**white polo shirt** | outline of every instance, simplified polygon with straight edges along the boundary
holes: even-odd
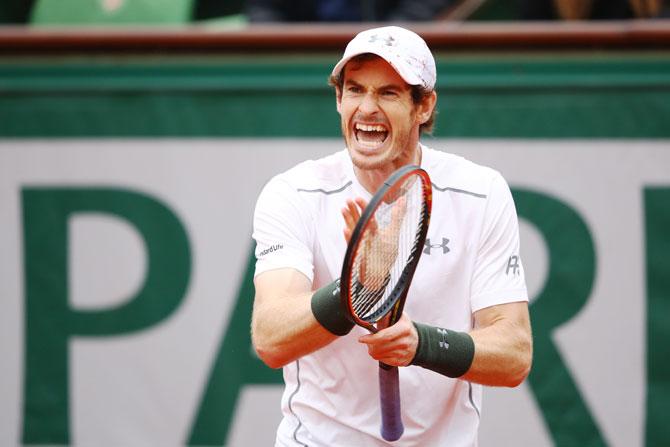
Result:
[[[471,330],[473,312],[493,305],[527,300],[524,272],[519,254],[518,222],[512,197],[506,182],[497,171],[477,165],[461,157],[422,146],[422,168],[427,171],[433,184],[433,206],[426,244],[406,301],[405,312],[415,321],[458,331]],[[341,212],[348,198],[362,197],[369,200],[371,196],[356,179],[348,152],[344,150],[322,159],[306,161],[272,179],[263,189],[256,206],[253,237],[256,241],[256,275],[272,269],[291,267],[301,272],[312,281],[314,290],[339,277],[346,246],[343,234],[344,223]],[[283,367],[285,389],[282,400],[283,419],[277,433],[276,446],[321,446],[326,447],[379,446],[390,445],[381,438],[378,375],[378,363],[368,356],[366,347],[356,340],[367,331],[356,326],[350,334],[339,338],[327,346]],[[446,377],[418,366],[400,367],[401,406],[405,432],[393,446],[476,446],[482,396],[482,386]]]

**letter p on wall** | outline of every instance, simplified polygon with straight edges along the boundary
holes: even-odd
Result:
[[[185,295],[191,271],[190,247],[185,229],[175,214],[157,199],[138,192],[124,189],[102,188],[26,187],[21,190],[23,220],[25,307],[25,331],[23,421],[23,444],[69,444],[69,361],[68,342],[72,336],[95,337],[117,335],[146,329],[163,320],[175,311]],[[68,222],[74,215],[83,213],[107,214],[123,219],[135,228],[143,239],[146,249],[147,268],[143,283],[136,295],[120,306],[102,310],[74,310],[69,305],[68,262]]]

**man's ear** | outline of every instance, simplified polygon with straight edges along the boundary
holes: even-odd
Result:
[[[424,96],[421,102],[418,106],[418,110],[417,117],[420,124],[424,124],[429,120],[434,109],[436,105],[437,95],[433,89],[428,95]]]

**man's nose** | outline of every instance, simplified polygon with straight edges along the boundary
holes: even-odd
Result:
[[[379,110],[378,106],[377,97],[371,92],[364,95],[361,101],[359,108],[360,111],[367,114],[371,114]]]

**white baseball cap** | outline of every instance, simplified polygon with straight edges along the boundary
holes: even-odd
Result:
[[[332,76],[338,76],[348,61],[355,56],[366,53],[371,53],[379,56],[388,62],[409,85],[420,85],[429,90],[434,90],[436,78],[436,67],[434,57],[424,40],[414,32],[397,26],[387,26],[363,31],[356,35],[348,44],[341,59],[335,66],[332,72]]]

